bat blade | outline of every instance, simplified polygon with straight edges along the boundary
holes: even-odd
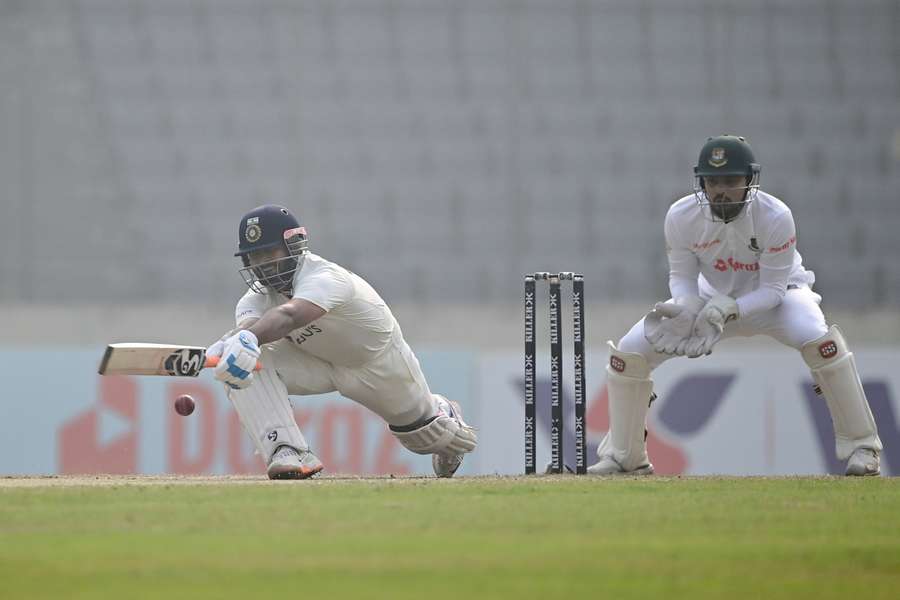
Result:
[[[98,370],[99,375],[151,375],[196,377],[208,364],[205,347],[166,344],[144,343],[115,343],[107,346]]]

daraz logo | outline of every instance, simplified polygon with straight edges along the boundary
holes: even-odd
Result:
[[[63,424],[58,435],[58,472],[64,474],[104,473],[119,474],[133,473],[137,471],[138,429],[137,425],[138,409],[136,384],[133,379],[125,377],[100,377],[99,397],[95,406]]]

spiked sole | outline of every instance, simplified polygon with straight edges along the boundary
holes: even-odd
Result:
[[[276,480],[300,480],[310,478],[322,471],[325,465],[319,465],[319,466],[312,468],[291,469],[286,471],[275,473],[268,473],[269,479]]]
[[[456,465],[452,470],[445,474],[438,474],[439,469],[436,463],[440,460],[438,455],[432,455],[432,461],[433,469],[437,477],[442,478],[449,478],[453,476],[462,464],[462,459],[459,460]]]
[[[871,477],[880,476],[880,468],[879,470],[873,471],[867,470],[863,472],[857,472],[849,471],[845,472],[845,476],[856,477]]]
[[[645,476],[652,475],[656,472],[651,464],[647,464],[630,471],[617,471],[606,473],[600,473],[592,472],[589,467],[588,472],[589,475],[610,476]]]

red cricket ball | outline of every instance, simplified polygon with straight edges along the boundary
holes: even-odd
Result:
[[[190,415],[195,410],[195,402],[190,395],[182,395],[176,398],[174,405],[176,411],[179,415],[186,416]]]

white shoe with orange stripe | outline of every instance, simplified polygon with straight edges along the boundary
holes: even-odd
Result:
[[[283,445],[276,449],[267,467],[267,474],[270,479],[307,479],[322,471],[325,465],[309,450],[299,451],[291,446]]]

